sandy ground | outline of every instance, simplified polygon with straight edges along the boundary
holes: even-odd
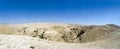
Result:
[[[111,37],[108,39],[103,40],[95,42],[83,43],[68,43],[60,42],[50,41],[44,40],[37,38],[35,38],[27,36],[23,36],[9,35],[0,35],[0,49],[119,49],[120,47],[120,42],[119,42],[120,40],[119,36],[120,38],[120,33],[117,33],[115,34]]]

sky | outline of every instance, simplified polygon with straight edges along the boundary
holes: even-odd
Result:
[[[97,25],[102,24],[116,24],[120,25],[120,1],[118,0],[0,0],[0,23],[26,23],[41,22],[58,23],[65,23],[82,24],[99,24]]]

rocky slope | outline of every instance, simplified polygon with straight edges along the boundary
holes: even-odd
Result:
[[[0,49],[119,49],[120,41],[119,43],[120,39],[119,39],[120,37],[120,33],[119,33],[120,31],[119,26],[113,24],[101,25],[88,25],[90,26],[84,25],[67,24],[62,24],[46,23],[31,23],[27,24],[14,24],[4,25],[6,24],[2,25],[1,23],[0,28]]]

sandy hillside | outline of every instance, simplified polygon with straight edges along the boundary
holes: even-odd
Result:
[[[4,24],[5,25],[1,24],[0,27],[0,49],[119,49],[120,47],[120,27],[117,25],[112,24],[100,25],[83,25],[67,24],[63,24],[47,23],[30,23],[26,24],[6,24],[8,25]]]

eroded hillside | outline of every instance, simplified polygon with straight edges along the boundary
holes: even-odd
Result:
[[[109,38],[113,32],[114,33],[116,31],[120,30],[119,29],[117,25],[110,24],[97,26],[98,25],[91,25],[87,26],[83,25],[67,24],[60,24],[44,23],[33,23],[35,24],[29,23],[31,24],[18,24],[4,25],[0,25],[0,34],[16,35],[25,35],[33,37],[36,37],[42,39],[53,41],[65,42],[72,43],[84,43],[97,41]]]

